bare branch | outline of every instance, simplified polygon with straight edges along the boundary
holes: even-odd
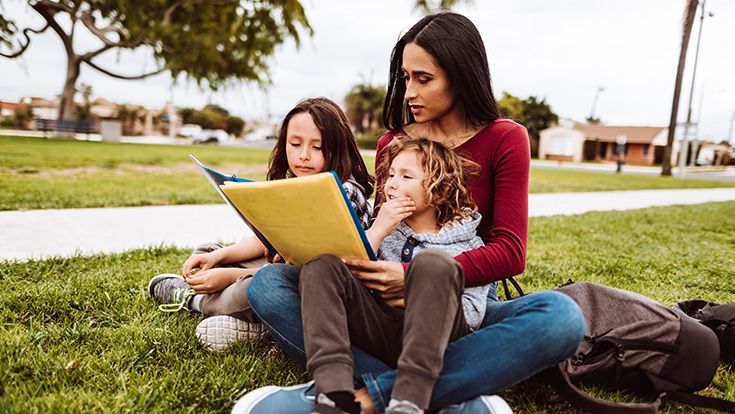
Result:
[[[63,5],[46,0],[43,0],[30,6],[46,20],[48,24],[61,39],[63,43],[68,56],[75,56],[70,35],[65,32],[55,19],[55,14],[60,11],[71,13],[73,13],[73,10],[69,9]]]
[[[28,33],[30,32],[35,34],[39,34],[43,32],[51,26],[48,22],[43,28],[39,29],[25,28],[22,33],[26,40],[26,43],[17,51],[11,54],[7,54],[0,52],[0,56],[8,58],[16,58],[24,53],[31,43],[31,39]]]
[[[95,24],[95,18],[91,12],[87,11],[82,13],[80,19],[86,28],[107,46],[118,44],[107,37],[105,34],[113,32],[118,34],[121,40],[125,34],[124,29],[120,27],[113,24],[105,28],[98,28]]]
[[[104,74],[114,78],[125,80],[137,80],[146,78],[163,72],[167,70],[165,66],[155,71],[135,76],[131,76],[121,75],[111,72],[110,71],[100,67],[91,61],[85,61],[88,65]]]

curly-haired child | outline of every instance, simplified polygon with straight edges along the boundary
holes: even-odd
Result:
[[[340,259],[329,255],[318,256],[306,263],[301,272],[299,285],[302,301],[302,315],[308,372],[314,378],[317,397],[315,411],[323,413],[360,413],[360,408],[353,391],[353,370],[350,344],[370,353],[392,367],[397,367],[397,377],[386,413],[420,412],[427,407],[435,381],[442,368],[443,355],[448,343],[468,334],[482,322],[489,285],[465,289],[462,270],[456,263],[445,258],[485,245],[476,232],[480,219],[466,180],[479,167],[437,142],[406,137],[392,141],[381,169],[387,172],[387,180],[379,190],[378,213],[367,234],[371,244],[382,260],[409,262],[404,289],[398,291],[392,300],[371,290],[384,286],[356,278]],[[417,259],[422,261],[421,268],[430,271],[416,272],[411,269]]]

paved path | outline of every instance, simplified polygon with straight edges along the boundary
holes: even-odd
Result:
[[[192,247],[202,243],[214,241],[234,242],[251,232],[226,204],[212,205],[195,205],[140,207],[39,210],[0,212],[0,260],[37,258],[72,255],[76,253],[119,252],[133,248],[160,245],[173,245],[183,247]],[[678,204],[695,204],[713,201],[735,200],[735,188],[723,189],[652,190],[603,192],[531,194],[529,198],[529,216],[540,216],[580,214],[590,211],[623,210]]]

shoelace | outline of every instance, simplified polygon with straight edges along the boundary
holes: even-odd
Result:
[[[163,312],[176,312],[182,309],[186,308],[187,303],[190,298],[196,295],[196,291],[190,288],[185,290],[181,289],[177,289],[173,294],[173,303],[163,304],[159,305],[159,310]]]

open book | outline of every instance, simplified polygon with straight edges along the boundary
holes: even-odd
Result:
[[[205,166],[190,154],[192,159],[202,170],[224,200],[235,209],[238,214],[272,254],[279,253],[283,259],[300,267],[312,257],[327,253],[343,258],[375,259],[375,255],[356,214],[338,177],[334,172],[322,173],[304,177],[258,182],[220,173]]]

